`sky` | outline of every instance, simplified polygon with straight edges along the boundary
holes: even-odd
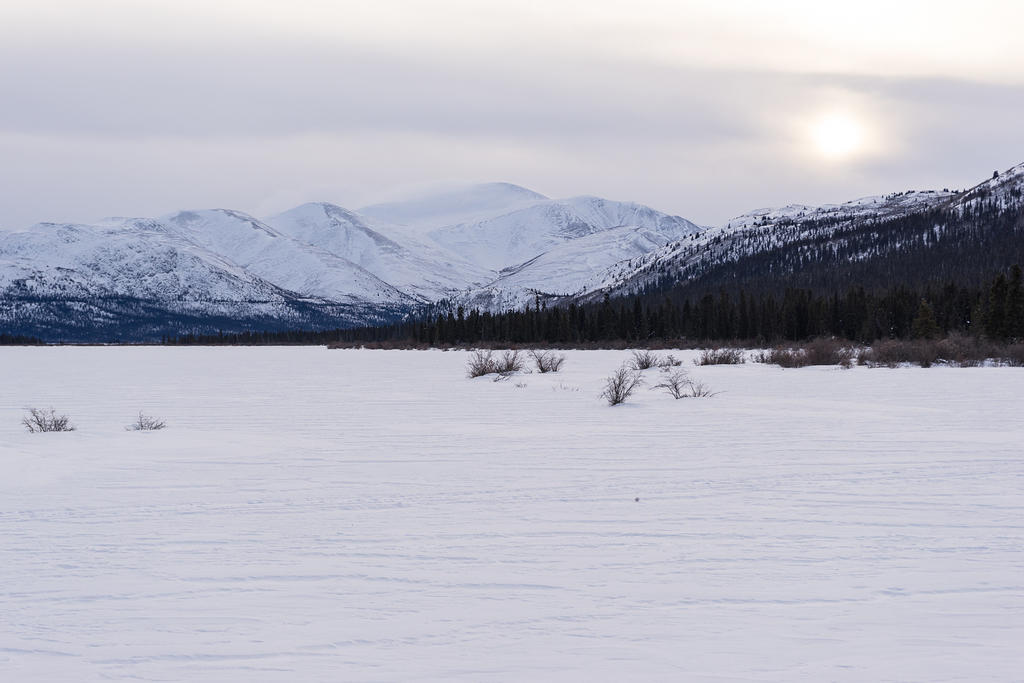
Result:
[[[754,0],[516,0],[374,0],[4,0],[0,5],[0,187],[0,229],[18,229],[40,221],[91,221],[107,216],[155,216],[186,208],[234,208],[264,217],[307,201],[329,201],[353,209],[452,182],[512,182],[553,197],[589,194],[644,203],[710,226],[755,208],[793,203],[820,204],[907,189],[964,188],[1024,160],[1024,50],[1017,34],[1024,23],[1024,2],[976,0],[968,7],[959,2]]]

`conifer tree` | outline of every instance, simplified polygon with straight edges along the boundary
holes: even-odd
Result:
[[[1006,336],[1016,339],[1024,339],[1024,284],[1022,284],[1022,270],[1020,265],[1014,265],[1011,271],[1011,277],[1008,285],[1006,311]]]
[[[916,317],[913,321],[911,328],[911,333],[914,338],[931,339],[939,336],[940,330],[936,321],[932,307],[925,299],[921,299]]]
[[[1000,273],[993,282],[989,290],[987,305],[984,318],[984,330],[986,335],[995,339],[1001,339],[1006,337],[1006,323],[1007,319],[1006,312],[1008,289],[1008,285],[1005,275]]]

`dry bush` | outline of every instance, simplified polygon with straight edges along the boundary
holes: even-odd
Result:
[[[753,362],[765,364],[776,364],[782,367],[796,367],[796,353],[793,349],[778,347],[755,354],[752,356]]]
[[[565,355],[557,354],[552,351],[535,351],[530,351],[530,355],[539,373],[558,372],[566,359]]]
[[[942,360],[939,344],[931,339],[923,338],[907,342],[911,357],[911,361],[916,363],[923,368],[927,368]]]
[[[606,378],[606,386],[599,396],[607,400],[611,407],[626,401],[643,382],[639,372],[625,364],[617,370],[614,374]]]
[[[663,389],[675,399],[694,397],[708,397],[716,395],[716,392],[712,392],[704,383],[689,379],[687,373],[683,370],[678,370],[667,377],[664,381],[652,387],[656,389]]]
[[[690,382],[688,397],[711,397],[717,395],[718,392],[714,392],[702,382]]]
[[[675,399],[679,399],[688,396],[688,389],[692,383],[685,370],[677,370],[669,375],[660,383],[652,387],[655,389],[663,389]]]
[[[667,370],[673,367],[677,367],[682,365],[682,360],[678,359],[673,354],[669,354],[658,361],[658,366],[663,370]]]
[[[60,415],[56,414],[53,408],[46,410],[34,408],[28,408],[28,414],[23,418],[22,423],[30,433],[49,432],[66,432],[75,430],[75,426],[71,424],[67,415]]]
[[[151,431],[164,429],[167,425],[164,421],[154,417],[145,415],[141,410],[135,422],[125,428],[130,431]]]
[[[874,367],[885,366],[892,368],[898,367],[902,363],[909,362],[908,343],[902,340],[882,340],[877,342],[870,347],[862,350],[858,355],[858,364]]]
[[[828,338],[818,338],[800,347],[779,347],[760,354],[757,358],[758,362],[769,364],[776,364],[786,368],[794,368],[819,365],[838,365],[850,368],[854,355],[853,349],[836,340]]]
[[[850,366],[854,357],[854,350],[847,345],[834,339],[821,337],[813,340],[804,347],[806,365],[840,365],[846,367]]]
[[[745,356],[742,349],[734,348],[715,348],[704,350],[696,362],[699,365],[741,364],[745,363]]]
[[[998,350],[992,345],[979,339],[958,333],[954,333],[934,343],[936,347],[937,356],[950,364],[966,367],[979,365],[987,359],[998,355]]]
[[[959,367],[977,367],[989,361],[999,364],[1012,365],[1024,365],[1024,344],[1007,344],[1003,345],[982,339],[960,334],[952,334],[940,340],[919,339],[913,340],[882,340],[861,352],[858,358],[860,364],[876,367],[883,366],[892,368],[905,364],[915,364],[925,368],[937,363]]]
[[[1007,365],[1018,367],[1024,367],[1024,343],[1018,343],[1007,346],[1001,360]]]
[[[910,340],[900,340],[892,339],[878,342],[871,347],[860,352],[857,363],[874,367],[884,366],[892,369],[905,363],[916,364],[922,367],[929,367],[940,360],[940,347],[938,342],[926,339]],[[965,355],[954,364],[970,364],[969,358]]]
[[[505,350],[499,359],[495,361],[495,372],[505,375],[523,370],[524,362],[518,350]]]
[[[633,357],[631,361],[632,368],[638,371],[642,371],[659,365],[661,361],[658,356],[649,350],[637,350],[633,352]]]
[[[475,350],[467,362],[467,373],[470,378],[479,377],[496,372],[496,364],[493,358],[491,350]]]
[[[497,373],[502,376],[523,370],[524,365],[523,359],[518,350],[505,350],[500,357],[496,358],[492,351],[479,349],[472,353],[467,363],[467,374],[471,378]]]

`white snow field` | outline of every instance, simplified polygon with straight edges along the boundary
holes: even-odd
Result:
[[[760,365],[694,367],[684,351],[690,374],[721,393],[711,398],[676,400],[646,387],[626,405],[611,408],[598,398],[603,378],[630,355],[624,351],[570,352],[562,373],[494,381],[465,378],[466,352],[247,348],[0,348],[0,680],[20,681],[1012,681],[1024,675],[1024,370],[1015,368],[785,369]],[[77,432],[29,435],[19,422],[30,405],[69,413]],[[140,410],[167,420],[165,431],[141,433],[124,430]]]

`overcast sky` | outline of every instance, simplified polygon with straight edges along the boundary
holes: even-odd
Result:
[[[1024,50],[1019,39],[1024,3],[978,0],[963,2],[683,0],[582,1],[390,0],[2,0],[0,9],[0,227],[14,229],[42,220],[87,221],[110,215],[158,215],[182,208],[230,207],[264,216],[315,199],[353,208],[446,181],[509,181],[551,196],[589,194],[639,202],[712,225],[754,208],[791,203],[826,203],[897,190],[966,186],[1024,160]]]

